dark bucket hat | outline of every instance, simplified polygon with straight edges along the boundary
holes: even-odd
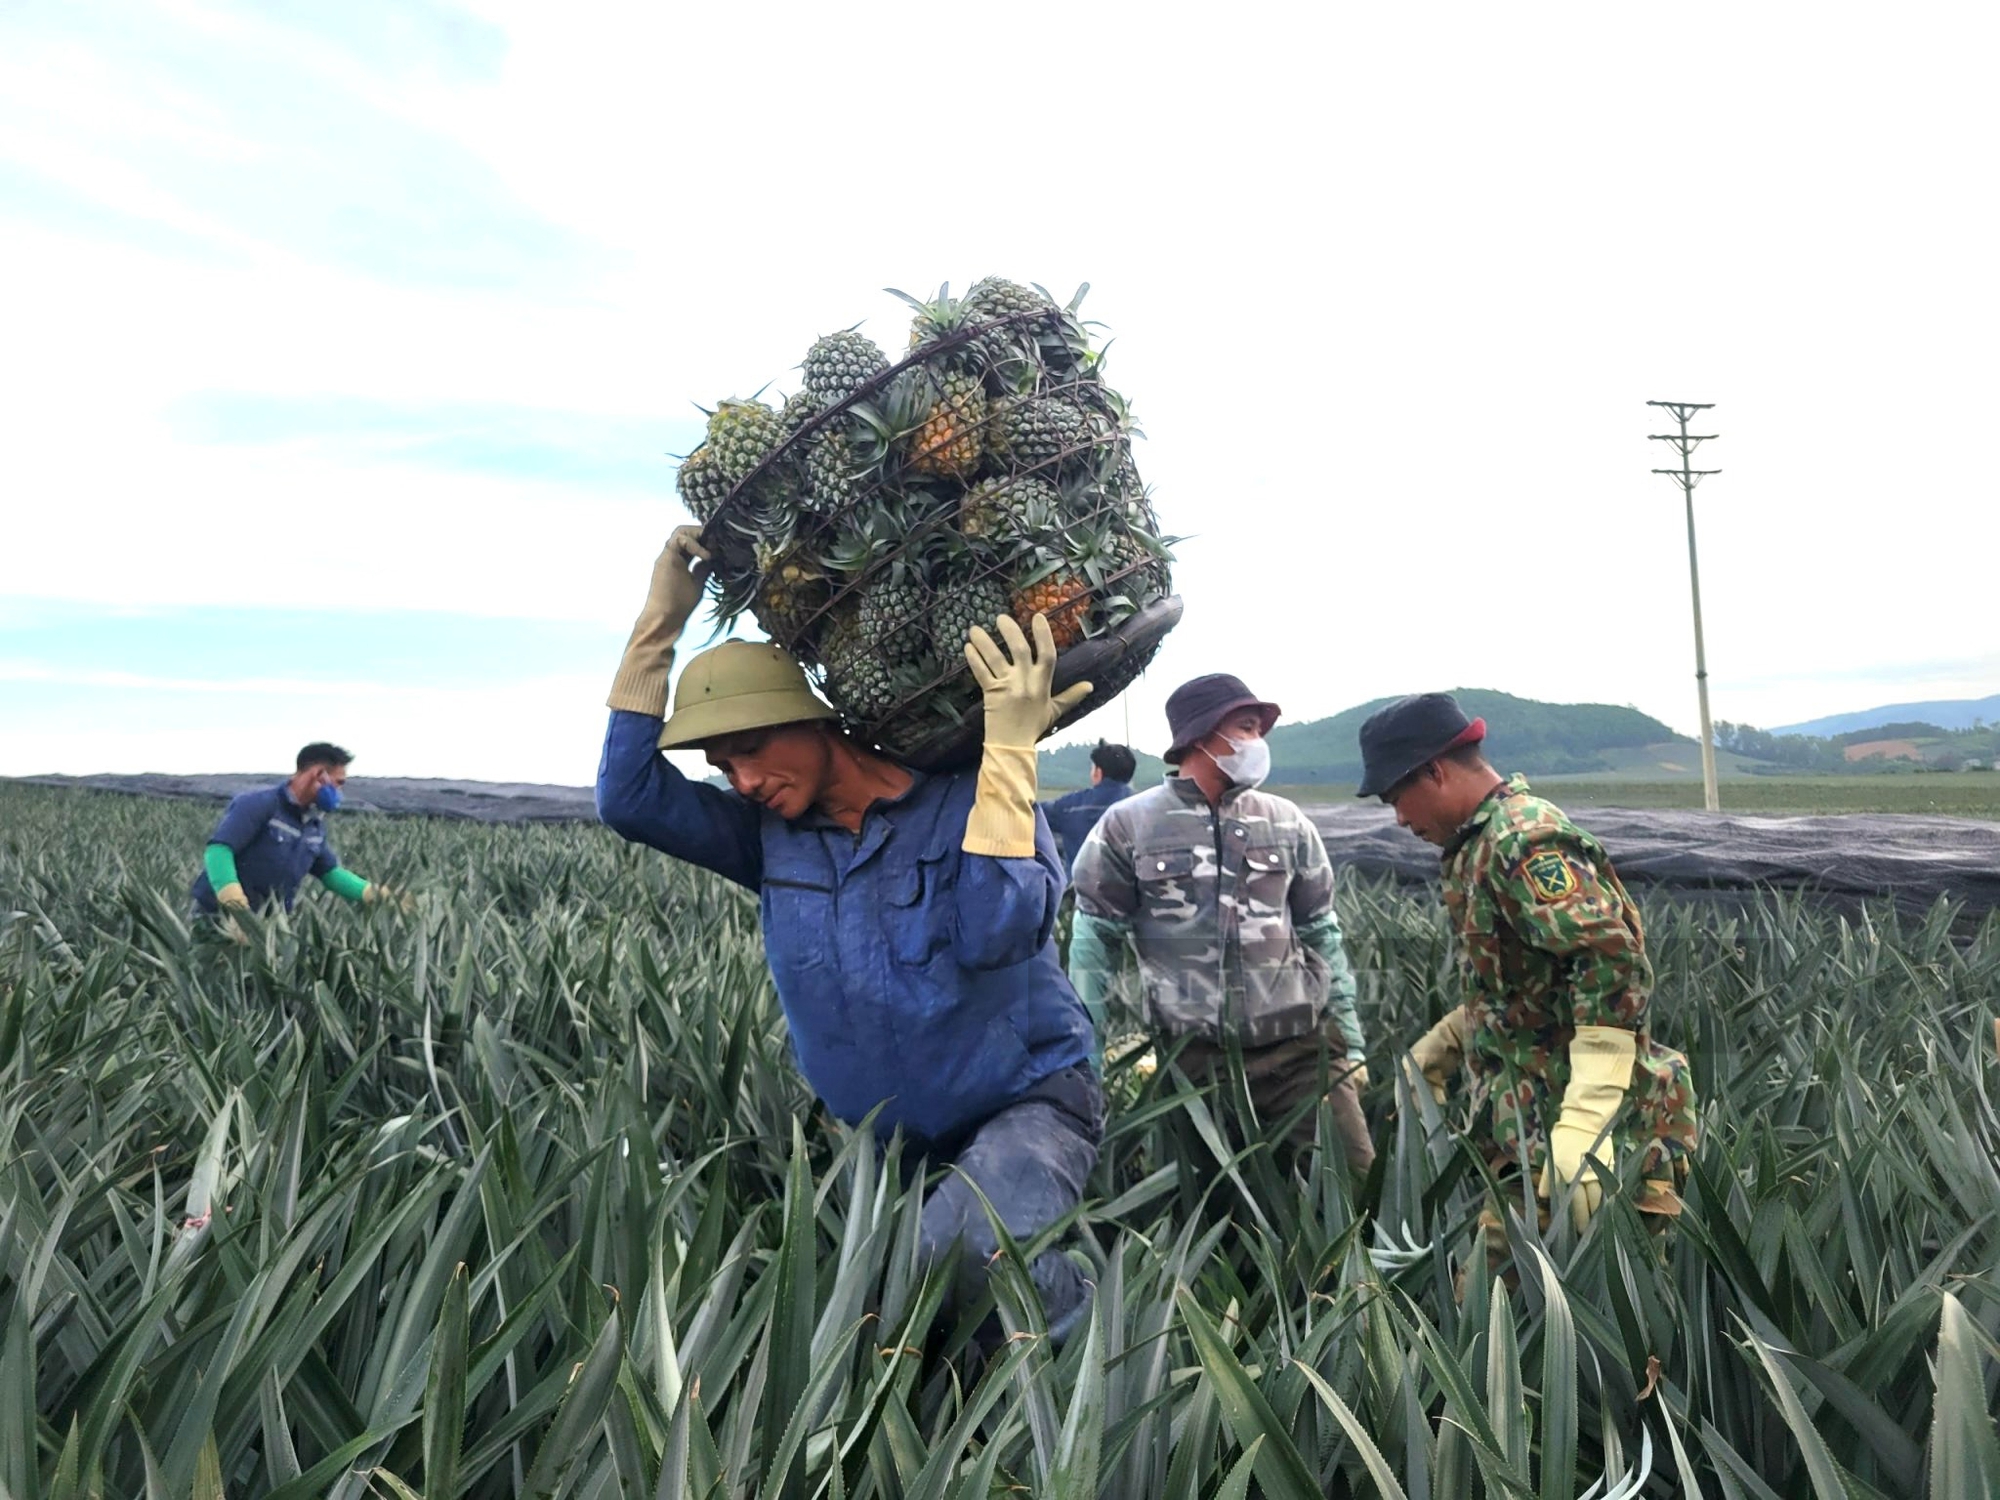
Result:
[[[1186,682],[1171,693],[1166,705],[1172,743],[1163,758],[1168,764],[1178,764],[1186,752],[1232,713],[1247,706],[1261,711],[1264,731],[1267,735],[1281,713],[1278,705],[1257,698],[1238,677],[1227,674],[1211,674]]]
[[[1411,773],[1452,748],[1483,741],[1487,730],[1483,718],[1468,719],[1453,696],[1442,692],[1408,696],[1383,707],[1367,719],[1358,733],[1363,763],[1363,777],[1355,796],[1364,798],[1378,796]]]

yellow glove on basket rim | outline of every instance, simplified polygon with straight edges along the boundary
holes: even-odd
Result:
[[[1057,652],[1046,616],[1037,614],[1032,621],[1033,643],[1015,620],[1003,615],[996,622],[1001,642],[975,626],[965,649],[966,661],[982,693],[984,739],[976,791],[962,846],[966,853],[1005,858],[1032,858],[1035,854],[1037,776],[1036,743],[1063,714],[1090,694],[1091,683],[1077,683],[1060,695],[1051,693]]]

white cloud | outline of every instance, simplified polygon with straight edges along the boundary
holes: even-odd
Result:
[[[893,345],[901,317],[877,288],[1001,274],[1093,289],[1085,307],[1118,335],[1112,368],[1151,434],[1140,459],[1169,527],[1191,535],[1178,574],[1189,615],[1129,704],[1135,740],[1157,743],[1166,691],[1197,671],[1235,669],[1302,718],[1381,694],[1458,684],[1638,705],[1687,730],[1695,723],[1684,532],[1648,397],[1714,400],[1713,479],[1697,500],[1715,714],[1770,723],[1884,698],[1994,690],[1989,572],[2000,528],[1983,436],[1996,400],[1996,230],[1980,193],[1996,111],[1983,71],[1999,22],[1974,10],[1899,19],[1894,32],[1705,4],[1660,18],[1611,10],[1282,10],[1229,16],[1035,5],[953,18],[916,4],[741,10],[493,4],[511,43],[495,81],[379,70],[264,20],[202,23],[469,155],[543,220],[594,251],[563,281],[453,287],[370,278],[267,234],[253,202],[225,220],[176,200],[131,163],[160,148],[217,156],[258,149],[183,81],[143,65],[10,45],[0,145],[107,204],[218,244],[235,260],[209,264],[0,215],[12,291],[0,399],[13,425],[0,593],[116,604],[210,602],[430,609],[625,623],[676,509],[664,458],[656,495],[621,495],[367,463],[320,446],[198,447],[176,437],[162,413],[204,390],[506,404],[665,419],[788,373],[812,334],[859,319]],[[426,719],[436,774],[467,774],[465,741]],[[388,160],[351,162],[339,185],[395,174]],[[1118,705],[1077,733],[1124,733]],[[1962,677],[1923,665],[1975,656]]]
[[[126,692],[310,697],[317,694],[422,697],[434,695],[432,688],[353,681],[242,677],[220,678],[172,677],[108,670],[73,670],[32,662],[0,660],[0,681],[108,689]]]
[[[165,692],[161,683],[119,684],[87,704],[12,720],[0,742],[0,776],[46,773],[254,771],[285,767],[301,744],[328,737],[355,751],[358,767],[373,775],[528,781],[573,786],[591,785],[604,732],[607,672],[531,679],[498,687],[454,688],[446,681],[423,693],[364,683],[270,683],[259,693],[219,693],[202,684],[191,691]]]

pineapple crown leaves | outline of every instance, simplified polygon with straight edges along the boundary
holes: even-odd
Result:
[[[923,300],[895,288],[883,289],[909,306],[918,314],[912,323],[911,349],[928,351],[941,346],[949,348],[970,343],[970,333],[974,325],[965,304],[950,296],[948,283],[943,283],[934,298]]]
[[[705,407],[698,402],[691,403],[701,412],[707,421],[712,423],[715,417],[727,408],[746,408],[766,405],[763,399],[765,392],[770,389],[770,383],[766,382],[747,397],[733,396],[720,399],[713,408]]]
[[[1063,305],[1065,313],[1075,316],[1090,288],[1090,282],[1079,283],[1078,288],[1069,301]],[[1053,303],[1056,299],[1047,290],[1038,283],[1029,283],[1033,288]]]
[[[893,383],[875,394],[876,400],[857,401],[846,409],[841,430],[847,439],[856,464],[850,478],[860,479],[879,472],[887,483],[893,476],[893,465],[906,414],[903,409],[909,402]],[[911,418],[908,425],[914,426],[922,417]]]
[[[968,364],[983,367],[993,362],[996,351],[988,345],[991,335],[1017,335],[1047,350],[1061,350],[1063,366],[1073,365],[1089,351],[1084,327],[1074,319],[1074,310],[1089,287],[1086,282],[1058,317],[1064,326],[1057,331],[1046,328],[1056,300],[1037,284],[1034,289],[1051,304],[1048,309],[990,313],[950,296],[949,283],[943,283],[934,297],[926,301],[894,287],[883,289],[912,307],[918,315],[913,329],[912,348],[931,353],[948,353]]]
[[[755,572],[742,572],[726,578],[719,574],[712,576],[710,587],[715,597],[716,636],[725,632],[754,604],[760,580]]]
[[[936,294],[928,300],[916,297],[897,288],[884,288],[885,293],[894,296],[912,308],[923,318],[933,318],[959,306],[950,298],[948,282],[941,284]]]

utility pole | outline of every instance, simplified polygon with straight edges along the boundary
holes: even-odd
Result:
[[[1716,435],[1691,435],[1687,428],[1694,412],[1710,409],[1713,403],[1687,403],[1650,401],[1646,404],[1664,409],[1678,421],[1678,434],[1651,434],[1648,440],[1668,442],[1678,451],[1682,463],[1678,469],[1653,469],[1675,480],[1683,491],[1686,513],[1700,720],[1700,739],[1704,784],[1704,802],[1707,812],[1719,812],[1717,773],[1709,704],[1701,614],[1693,498],[1693,492],[1701,479],[1721,471],[1696,471],[1691,468],[1692,453],[1702,443],[1713,439]]]

